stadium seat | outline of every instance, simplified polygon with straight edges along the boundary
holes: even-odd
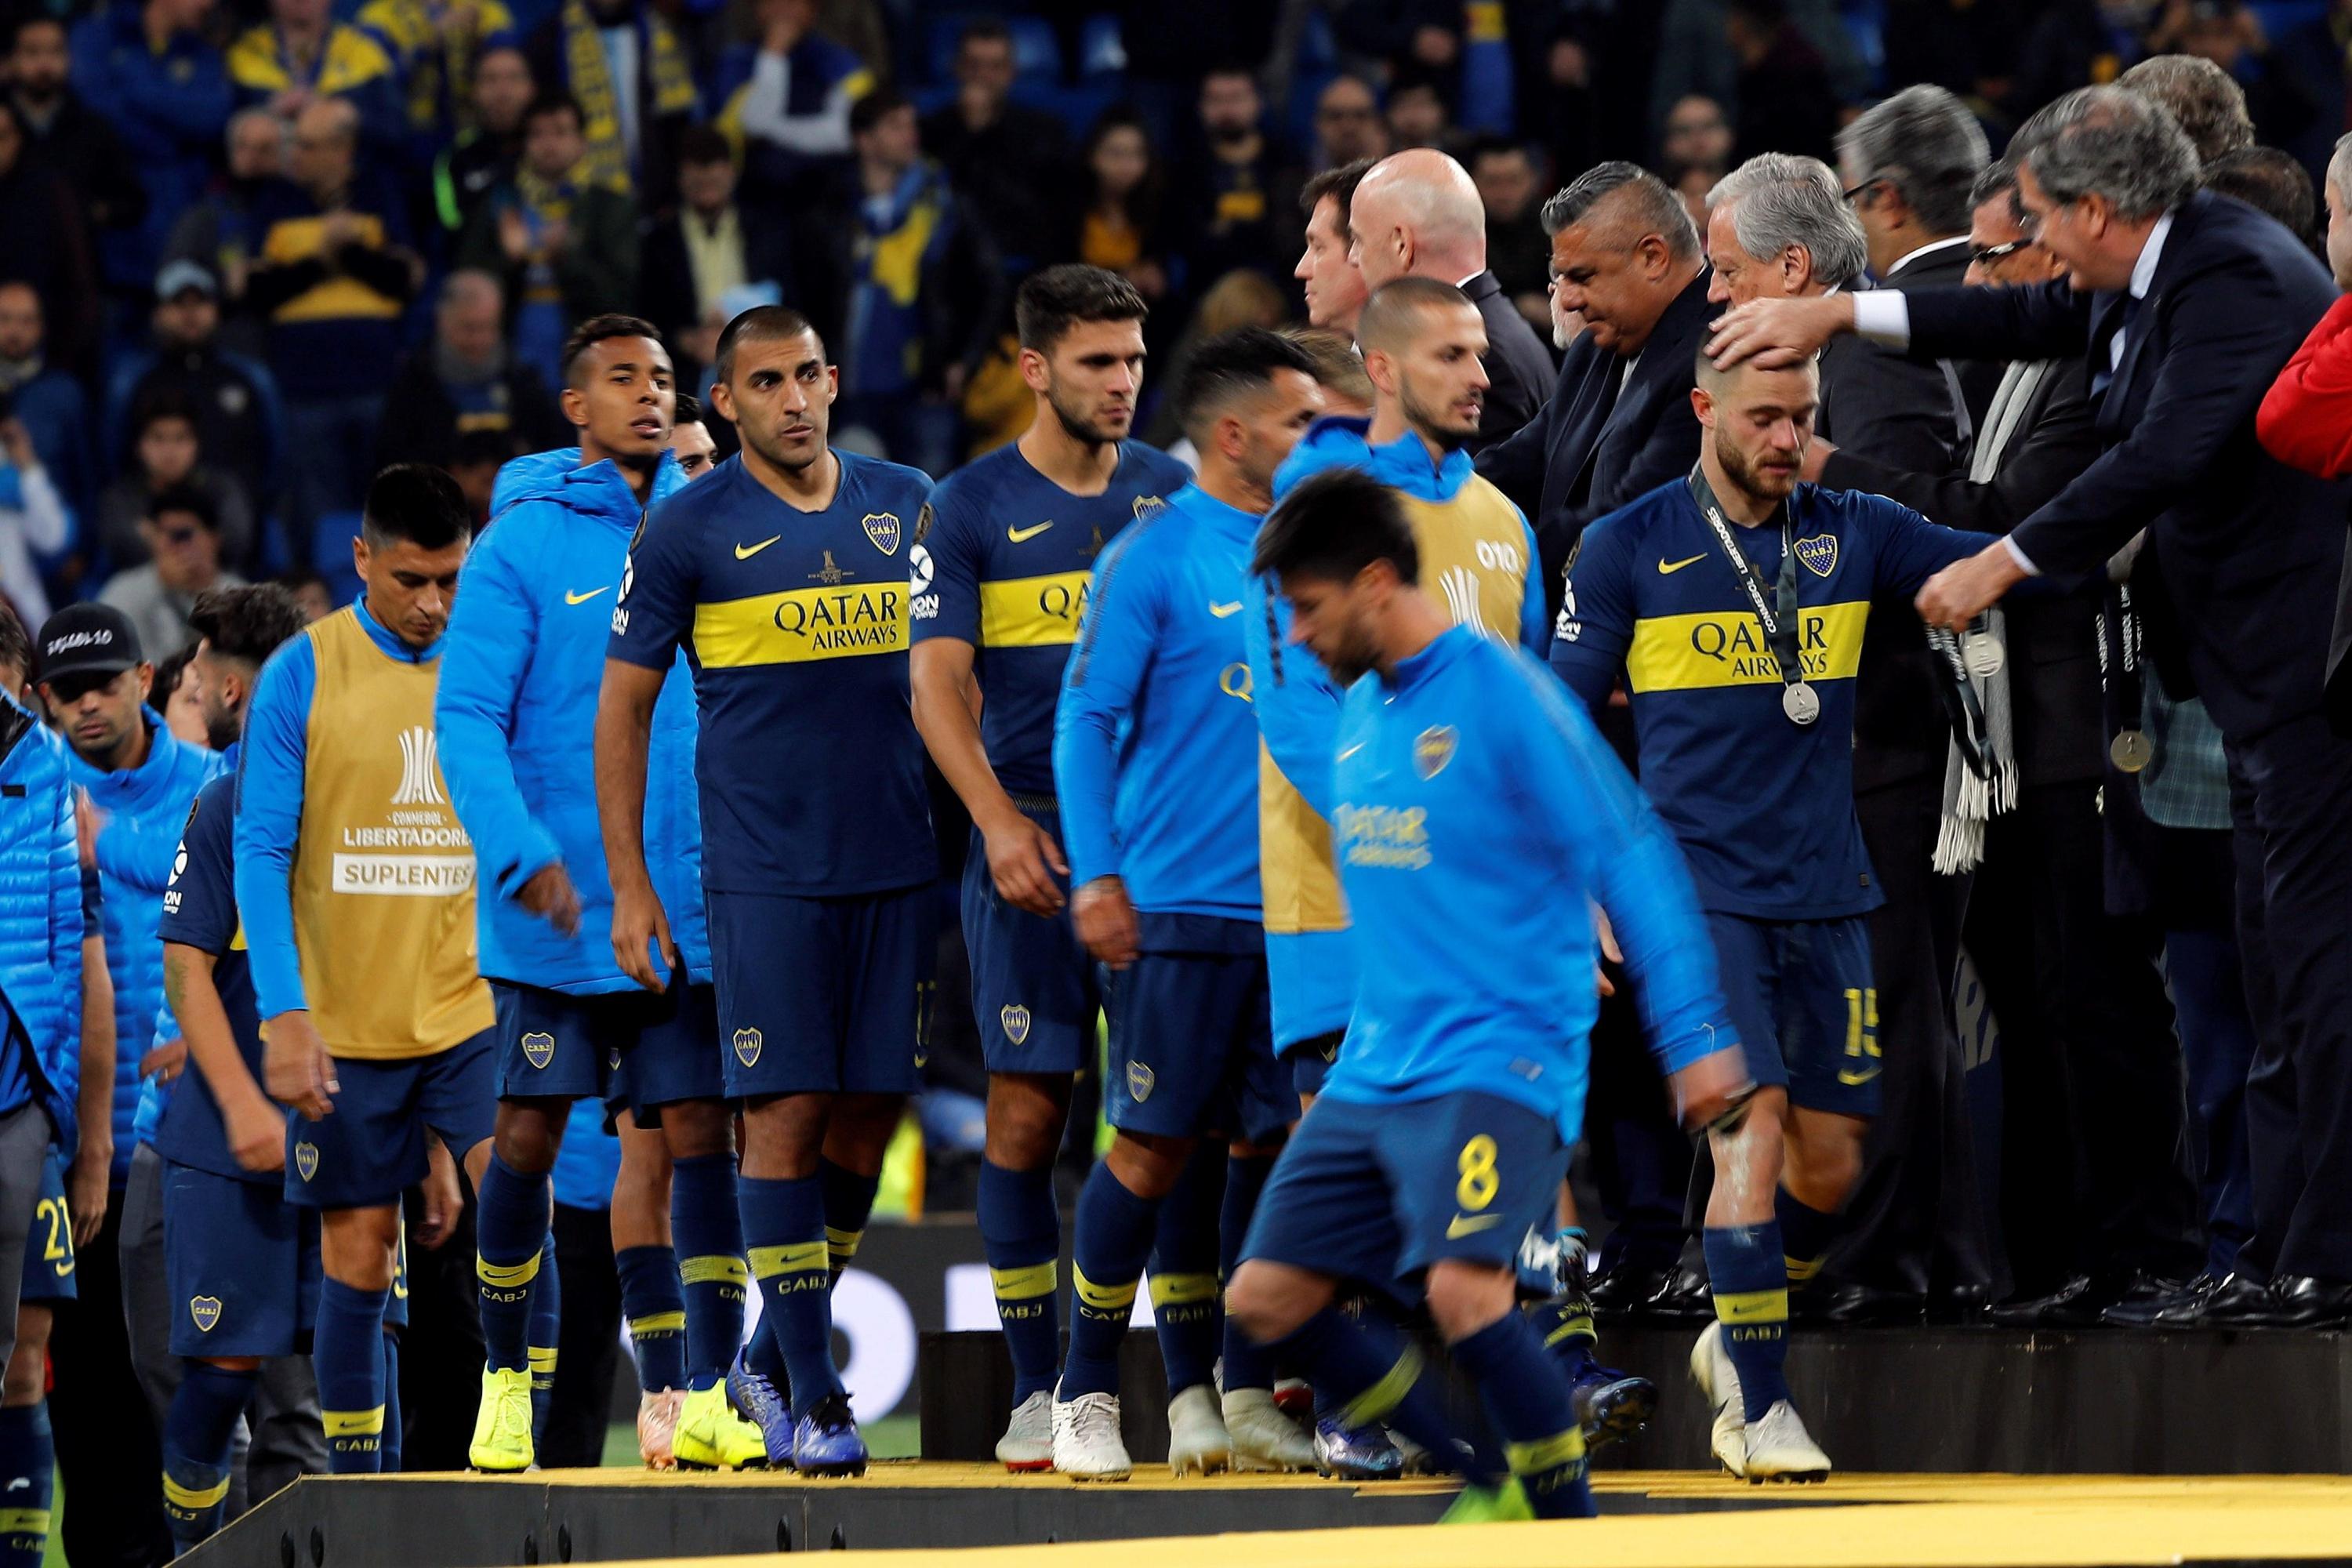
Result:
[[[1087,80],[1076,87],[1064,87],[1049,82],[1024,80],[1016,83],[1010,95],[1016,101],[1055,115],[1066,127],[1073,143],[1082,141],[1100,113],[1120,100],[1124,94],[1124,79],[1118,76]]]

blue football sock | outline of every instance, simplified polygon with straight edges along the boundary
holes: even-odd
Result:
[[[649,1394],[688,1387],[686,1372],[687,1313],[677,1253],[669,1247],[644,1246],[621,1249],[614,1257],[622,1305],[641,1392]]]
[[[983,1160],[978,1181],[977,1209],[996,1303],[1014,1374],[1013,1405],[1055,1385],[1059,1344],[1057,1303],[1060,1227],[1051,1164],[1034,1171],[1013,1171]]]
[[[550,1233],[550,1183],[548,1175],[526,1176],[512,1170],[493,1152],[478,1193],[477,1235],[479,1310],[488,1364],[495,1370],[513,1371],[528,1369],[531,1283],[541,1268],[542,1253]]]
[[[1218,1222],[1227,1160],[1223,1146],[1205,1140],[1195,1150],[1173,1189],[1160,1205],[1149,1268],[1151,1302],[1170,1394],[1213,1383],[1221,1330],[1217,1265],[1219,1255]]]
[[[173,1398],[163,1436],[164,1513],[174,1542],[184,1552],[208,1538],[222,1526],[230,1485],[233,1444],[237,1420],[249,1404],[258,1381],[258,1371],[231,1371],[202,1361],[187,1360],[180,1385]],[[44,1509],[47,1506],[49,1478],[45,1464],[37,1482]],[[0,1410],[0,1426],[20,1414],[14,1410]],[[18,1472],[11,1466],[0,1466],[12,1483]],[[0,1562],[16,1562],[12,1555],[0,1555]]]
[[[54,1441],[46,1401],[25,1406],[0,1408],[0,1488],[5,1488],[5,1507],[0,1507],[0,1564],[7,1568],[39,1568],[46,1554],[50,1530],[55,1460]],[[221,1465],[221,1496],[211,1510],[211,1528],[217,1530],[226,1494],[226,1458]],[[172,1523],[175,1542],[180,1538],[176,1515]],[[166,1492],[170,1489],[167,1447]]]
[[[382,1342],[383,1318],[389,1289],[361,1289],[331,1278],[322,1281],[313,1336],[313,1362],[329,1453],[329,1469],[331,1474],[373,1473],[381,1468],[381,1440],[385,1414]]]
[[[46,1401],[25,1406],[0,1408],[0,1564],[7,1568],[38,1568],[45,1557],[49,1535],[56,1450]],[[212,1506],[210,1529],[217,1530],[225,1505],[227,1474],[226,1455],[220,1464],[220,1494]],[[173,1514],[172,1526],[175,1542],[181,1538],[178,1518]],[[169,1498],[171,1468],[166,1447],[166,1493]]]
[[[789,1375],[793,1415],[799,1417],[841,1387],[832,1357],[827,1250],[821,1182],[814,1176],[792,1181],[740,1177],[737,1187],[751,1275],[761,1292],[761,1321],[774,1334]]]
[[[670,1206],[677,1262],[669,1277],[669,1289],[683,1291],[684,1337],[680,1352],[684,1369],[679,1380],[667,1386],[700,1390],[720,1382],[742,1344],[749,1276],[744,1258],[742,1224],[733,1155],[720,1152],[675,1162]]]
[[[1571,1383],[1595,1367],[1597,1333],[1589,1306],[1579,1300],[1555,1296],[1527,1308],[1527,1315],[1543,1347],[1550,1353]]]
[[[1507,1463],[1520,1482],[1535,1512],[1541,1518],[1590,1518],[1596,1512],[1588,1482],[1585,1448],[1570,1384],[1527,1319],[1516,1310],[1507,1310],[1499,1320],[1449,1347],[1457,1364],[1480,1388],[1488,1414],[1506,1446]]]
[[[1819,1271],[1840,1227],[1838,1215],[1811,1207],[1798,1199],[1784,1186],[1775,1190],[1775,1213],[1784,1250],[1784,1265],[1787,1282],[1793,1288],[1808,1284]]]
[[[1243,1247],[1261,1194],[1275,1164],[1273,1156],[1231,1157],[1228,1165],[1219,1226],[1219,1268],[1221,1280],[1229,1281],[1239,1264]],[[1223,1389],[1272,1389],[1275,1382],[1275,1361],[1227,1317],[1222,1329]]]
[[[818,1172],[828,1249],[830,1280],[835,1284],[856,1258],[878,1191],[880,1175],[862,1176],[831,1162],[821,1159]]]
[[[382,1473],[397,1473],[401,1470],[404,1436],[400,1382],[399,1335],[388,1325],[381,1337],[383,1366],[384,1420],[380,1448]]]
[[[547,1412],[551,1399],[560,1346],[561,1315],[561,1281],[551,1233],[543,1243],[540,1271],[531,1282],[527,1321],[527,1347],[531,1383],[532,1426],[534,1448],[542,1441]]]
[[[1774,1403],[1790,1398],[1784,1369],[1787,1342],[1788,1285],[1783,1243],[1777,1221],[1756,1226],[1706,1226],[1702,1237],[1711,1290],[1726,1349],[1739,1376],[1746,1420],[1758,1421]]]
[[[1068,1351],[1056,1397],[1067,1401],[1086,1393],[1117,1394],[1118,1385],[1118,1359],[1146,1259],[1152,1249],[1160,1201],[1140,1198],[1128,1190],[1103,1163],[1097,1163],[1084,1186],[1077,1205],[1073,1255],[1073,1297]]]
[[[1293,1332],[1267,1348],[1304,1369],[1318,1394],[1319,1414],[1326,1406],[1343,1426],[1352,1430],[1373,1425],[1390,1426],[1423,1447],[1442,1466],[1464,1460],[1461,1436],[1446,1418],[1442,1393],[1424,1373],[1423,1357],[1385,1321],[1370,1313],[1354,1320],[1335,1307],[1327,1307]],[[1475,1448],[1462,1465],[1467,1479],[1483,1486],[1499,1485],[1507,1474],[1500,1457]]]

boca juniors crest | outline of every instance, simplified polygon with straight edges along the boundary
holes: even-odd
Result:
[[[1129,1062],[1126,1071],[1126,1084],[1132,1099],[1139,1103],[1148,1100],[1155,1087],[1155,1075],[1150,1067],[1140,1062]]]
[[[1838,553],[1837,539],[1834,535],[1820,534],[1797,540],[1793,546],[1799,563],[1818,576],[1826,579],[1835,571]]]
[[[300,1179],[307,1183],[313,1179],[320,1164],[320,1153],[316,1145],[306,1141],[297,1142],[295,1149],[295,1165]]]
[[[1415,738],[1413,754],[1416,770],[1424,781],[1433,779],[1453,759],[1458,745],[1458,731],[1452,725],[1440,725],[1424,730]]]
[[[1007,1038],[1015,1046],[1024,1043],[1030,1032],[1033,1016],[1027,1007],[1017,1005],[1006,1005],[1001,1010],[1000,1020]]]
[[[756,1027],[743,1027],[733,1032],[732,1047],[740,1062],[746,1068],[755,1066],[761,1056],[764,1041],[762,1031]]]
[[[217,1324],[223,1312],[223,1303],[219,1298],[209,1296],[197,1296],[190,1299],[189,1305],[192,1319],[200,1332],[209,1333]]]
[[[520,1046],[526,1060],[534,1069],[544,1069],[551,1061],[555,1045],[551,1033],[531,1032],[521,1036]]]
[[[871,542],[885,555],[894,555],[900,542],[902,531],[899,520],[894,513],[865,514],[861,523]]]

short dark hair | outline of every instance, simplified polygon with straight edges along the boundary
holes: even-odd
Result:
[[[0,597],[0,665],[13,666],[22,676],[30,677],[35,666],[35,657],[30,636],[22,619],[4,597]],[[19,695],[12,689],[5,694],[12,700]]]
[[[822,337],[805,316],[794,309],[781,305],[761,305],[742,311],[727,323],[717,342],[713,363],[716,382],[730,383],[736,348],[743,342],[779,342],[806,333],[816,340],[821,358],[825,353]]]
[[[194,402],[183,393],[175,389],[154,389],[142,395],[134,403],[131,417],[131,432],[133,444],[155,423],[167,418],[186,421],[194,429],[200,425]]]
[[[1376,561],[1390,561],[1403,584],[1418,583],[1421,560],[1412,531],[1396,490],[1360,470],[1339,467],[1320,472],[1298,484],[1270,514],[1257,536],[1250,570],[1255,574],[1297,575],[1346,582]]]
[[[1462,160],[1465,169],[1475,170],[1478,161],[1486,157],[1500,155],[1518,156],[1528,160],[1531,167],[1536,166],[1535,154],[1527,144],[1514,138],[1490,132],[1481,135],[1473,141],[1467,148]]]
[[[1327,196],[1333,198],[1339,208],[1341,231],[1345,233],[1353,195],[1362,180],[1379,160],[1363,157],[1325,171],[1308,179],[1301,188],[1299,206],[1302,216],[1311,218],[1321,200]]]
[[[1552,237],[1584,221],[1604,199],[1623,191],[1627,206],[1625,227],[1633,231],[1629,243],[1638,242],[1643,232],[1657,232],[1675,258],[1688,259],[1701,256],[1701,241],[1682,199],[1654,174],[1633,163],[1620,160],[1601,163],[1583,172],[1544,202],[1539,211],[1539,223],[1545,233]]]
[[[217,533],[219,527],[217,510],[210,495],[196,486],[182,483],[167,487],[151,500],[147,510],[149,521],[157,521],[167,512],[180,512],[193,516],[206,531]]]
[[[735,158],[733,147],[723,132],[712,123],[699,123],[689,127],[680,135],[677,146],[677,163],[681,165],[705,166],[719,163],[733,164]]]
[[[598,343],[616,338],[642,336],[667,348],[656,326],[640,317],[618,313],[606,313],[591,317],[573,329],[563,343],[559,364],[567,384],[571,383],[582,356]]]
[[[170,697],[194,658],[198,645],[192,639],[152,664],[150,681],[145,697],[146,704],[159,712],[164,711]]]
[[[691,393],[679,392],[675,395],[673,427],[702,422],[706,414],[699,398]]]
[[[856,100],[850,110],[849,128],[853,136],[863,135],[874,130],[886,116],[909,105],[909,100],[890,89],[876,89]]]
[[[2284,151],[2264,146],[2251,146],[2224,153],[2204,165],[2200,181],[2205,188],[2244,203],[2275,219],[2306,245],[2313,243],[2319,204],[2311,176],[2301,162]]]
[[[232,658],[257,668],[278,647],[301,632],[307,622],[293,592],[274,583],[209,590],[197,597],[188,616],[191,627],[216,656]]]
[[[362,533],[372,551],[404,540],[434,552],[468,540],[472,532],[472,517],[456,479],[444,469],[424,464],[404,463],[391,465],[378,472],[368,487],[363,508]]]
[[[1459,288],[1437,279],[1408,274],[1387,282],[1370,294],[1359,318],[1357,340],[1366,352],[1394,352],[1401,337],[1409,334],[1423,311],[1448,306],[1470,306],[1471,302]]]
[[[1243,327],[1206,340],[1194,350],[1177,382],[1173,404],[1188,434],[1195,430],[1204,419],[1213,416],[1236,397],[1265,389],[1278,370],[1294,370],[1312,380],[1316,375],[1316,360],[1302,345],[1277,331],[1259,327]]]
[[[520,440],[512,426],[492,426],[465,430],[458,434],[452,455],[446,466],[452,469],[486,464],[502,465],[520,454]]]
[[[1074,326],[1083,322],[1144,321],[1150,309],[1133,285],[1118,274],[1082,263],[1064,263],[1044,268],[1021,283],[1015,300],[1016,327],[1020,347],[1047,353]]]
[[[2013,160],[2004,156],[1990,163],[1978,175],[1972,184],[1969,195],[1969,212],[2006,195],[2011,219],[2022,225],[2025,217],[2020,195],[2017,166]]]
[[[959,36],[958,51],[974,42],[1003,42],[1010,46],[1013,40],[1009,26],[1000,19],[992,16],[979,16],[966,23]]]
[[[522,123],[526,129],[534,121],[557,113],[569,113],[573,117],[576,126],[585,129],[585,115],[582,105],[574,95],[563,88],[551,87],[540,89],[523,112]]]

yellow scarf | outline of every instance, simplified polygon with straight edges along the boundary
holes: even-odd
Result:
[[[569,87],[583,109],[587,152],[582,172],[586,180],[625,192],[633,190],[616,89],[604,51],[599,26],[583,0],[566,0],[562,13]],[[692,111],[696,103],[696,91],[682,52],[668,26],[659,16],[647,13],[640,27],[640,71],[650,71],[654,95],[646,119]],[[651,136],[651,124],[642,124],[640,137]]]

